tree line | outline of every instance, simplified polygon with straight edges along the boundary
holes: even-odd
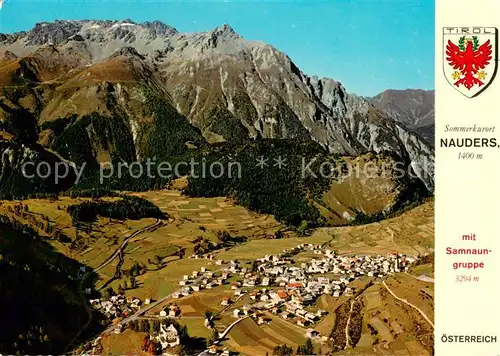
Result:
[[[277,345],[273,350],[273,356],[280,356],[303,355],[315,355],[314,345],[309,337],[304,344],[300,345],[294,350],[292,346],[286,345],[287,344]]]
[[[67,210],[72,219],[74,225],[78,225],[80,223],[86,223],[95,221],[98,216],[121,220],[130,219],[153,218],[163,219],[167,216],[155,205],[149,201],[143,198],[132,196],[123,196],[122,198],[116,201],[107,201],[101,200],[93,201],[89,201],[78,204],[68,206]]]

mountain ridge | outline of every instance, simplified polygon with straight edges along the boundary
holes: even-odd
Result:
[[[185,34],[158,21],[138,24],[131,21],[67,21],[59,20],[55,22],[37,24],[32,31],[0,36],[0,56],[8,55],[9,60],[3,60],[0,67],[0,86],[22,88],[23,93],[9,94],[11,104],[21,107],[29,106],[41,123],[75,115],[79,118],[94,113],[107,117],[118,117],[122,122],[121,126],[133,140],[129,143],[135,148],[136,158],[145,157],[139,154],[150,141],[151,131],[146,129],[151,120],[145,105],[145,91],[151,92],[168,107],[171,114],[175,111],[199,131],[208,142],[235,141],[264,138],[281,139],[314,140],[331,153],[354,156],[370,152],[395,154],[422,180],[431,193],[434,188],[433,168],[434,164],[433,148],[418,135],[364,98],[348,93],[341,83],[332,79],[309,76],[302,72],[286,54],[263,42],[245,40],[228,25],[219,26],[210,31]],[[96,140],[90,137],[87,150],[96,151],[94,156],[109,156],[109,146],[114,144],[96,145]],[[54,136],[46,132],[45,137]]]

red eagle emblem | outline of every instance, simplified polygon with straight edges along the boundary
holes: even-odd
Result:
[[[464,36],[459,39],[458,46],[448,39],[446,50],[446,59],[455,71],[451,74],[454,81],[454,85],[458,87],[463,86],[469,90],[476,84],[479,88],[485,84],[484,80],[488,74],[484,71],[485,67],[489,64],[492,59],[492,45],[489,39],[481,45],[479,45],[478,37],[466,38]]]

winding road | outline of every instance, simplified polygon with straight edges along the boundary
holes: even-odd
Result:
[[[140,234],[158,226],[161,224],[161,220],[157,219],[155,223],[138,230],[129,235],[112,255],[98,267],[93,272],[97,272],[103,268],[104,268],[116,258],[124,249],[130,240]]]
[[[147,226],[134,232],[128,236],[112,255],[98,267],[90,272],[85,273],[80,283],[80,289],[83,290],[86,279],[92,274],[97,272],[108,265],[121,253],[123,253],[124,248],[125,248],[130,240],[135,237],[142,233],[158,226],[161,224],[161,220],[157,219],[155,223]],[[72,340],[67,346],[65,350],[69,349],[75,342],[81,334],[87,327],[90,323],[92,319],[92,310],[88,304],[85,300],[84,304],[86,311],[89,316],[89,318],[86,323]]]
[[[434,325],[433,323],[421,309],[409,302],[405,299],[403,299],[399,297],[389,288],[385,282],[386,281],[382,281],[382,283],[392,296],[398,300],[408,305],[417,310],[432,327],[434,330]]]
[[[250,317],[251,316],[247,316],[240,318],[235,321],[226,328],[223,332],[219,334],[219,340],[224,339],[225,337],[229,332],[232,328],[240,322]]]
[[[242,321],[250,317],[251,316],[245,316],[243,317],[238,319],[232,323],[221,333],[219,333],[219,337],[215,343],[216,345],[221,339],[222,341],[225,337],[233,327]],[[198,356],[200,356],[208,354],[209,350],[210,349],[207,349],[198,354]]]

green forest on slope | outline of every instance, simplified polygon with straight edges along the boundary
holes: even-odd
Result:
[[[20,145],[36,148],[36,161],[48,160],[54,164],[63,160],[74,163],[79,169],[85,164],[81,178],[76,184],[74,172],[63,182],[54,185],[52,176],[44,180],[22,178],[19,159],[10,165],[0,166],[0,194],[4,199],[37,197],[65,192],[71,196],[93,192],[99,196],[115,191],[146,191],[166,188],[172,179],[190,175],[187,195],[200,197],[231,196],[238,203],[254,211],[273,215],[280,221],[294,226],[306,223],[310,226],[318,226],[325,223],[314,202],[320,202],[322,195],[329,187],[329,182],[336,177],[304,176],[304,163],[316,159],[310,167],[312,171],[319,172],[321,163],[327,162],[339,172],[345,162],[336,155],[330,154],[314,141],[297,139],[256,139],[242,138],[241,132],[228,135],[231,140],[211,145],[203,137],[198,129],[193,126],[162,97],[148,89],[144,89],[144,114],[153,120],[139,128],[136,139],[132,137],[130,125],[111,98],[107,104],[113,115],[104,116],[95,112],[79,117],[72,115],[43,123],[39,128],[35,115],[25,110],[8,108],[8,117],[2,128],[15,136],[14,142],[0,142],[0,149],[10,149],[14,158],[19,157]],[[426,194],[423,185],[408,181],[408,177],[402,177],[401,204],[416,201]],[[101,176],[98,157],[100,151],[106,152],[111,160],[113,169],[104,169]],[[45,130],[51,132],[51,139],[44,148],[36,143],[40,133]],[[202,170],[215,166],[225,171],[219,176],[203,174]],[[385,214],[366,217],[360,213],[355,220],[359,222],[381,219]],[[233,125],[224,121],[224,115],[215,110],[213,121],[221,121],[221,125]],[[237,161],[239,176],[228,176]],[[160,162],[168,163],[169,170],[160,172]],[[261,158],[266,161],[258,165]],[[193,169],[190,162],[196,162]],[[154,164],[149,166],[148,160]]]
[[[10,220],[6,217],[0,215],[0,300],[2,319],[0,326],[0,353],[15,354],[43,354],[63,352],[89,320],[84,297],[80,288],[80,268],[84,266],[54,250],[49,244],[45,242],[29,227]]]

